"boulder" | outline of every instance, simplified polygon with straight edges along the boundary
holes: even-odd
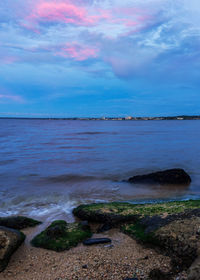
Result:
[[[25,239],[25,235],[22,233],[16,230],[0,226],[0,272],[2,272],[6,267],[8,263],[10,258],[14,252],[22,243]]]
[[[108,227],[108,229],[113,227],[112,226],[114,225],[122,222],[126,222],[135,220],[138,215],[137,214],[134,210],[132,212],[132,205],[128,203],[120,203],[115,202],[111,203],[105,203],[82,205],[79,206],[73,210],[73,214],[79,218],[83,220],[87,220],[90,222],[94,222],[106,224]]]
[[[62,220],[58,220],[53,222],[50,226],[35,237],[33,239],[31,242],[32,246],[39,247],[59,252],[62,251],[67,250],[73,247],[77,246],[78,243],[90,237],[91,237],[92,234],[88,226],[86,227],[82,227],[84,226],[80,223],[68,223]]]
[[[37,225],[41,224],[41,222],[27,217],[21,216],[14,216],[10,217],[0,217],[0,226],[4,226],[10,228],[21,230],[22,229],[30,227],[33,227]]]
[[[189,175],[182,169],[168,169],[170,170],[161,171],[144,175],[140,175],[132,177],[128,179],[128,182],[132,183],[143,184],[155,184],[166,185],[164,184],[173,185],[188,185],[191,183],[191,179]]]
[[[121,223],[130,222],[137,222],[141,217],[148,216],[163,215],[163,214],[167,215],[171,214],[182,213],[188,210],[196,210],[197,212],[200,207],[200,200],[191,200],[187,201],[178,201],[161,203],[147,204],[136,204],[116,202],[108,203],[98,203],[81,205],[74,209],[73,212],[74,215],[83,220],[86,220],[90,222],[102,223],[105,225],[103,229],[98,231],[108,230],[114,226]],[[159,222],[164,222],[159,216],[158,218]],[[154,221],[152,224],[156,222]]]
[[[200,236],[198,233],[198,229],[200,225],[200,209],[195,209],[182,213],[167,215],[166,217],[158,216],[147,217],[141,218],[137,223],[122,225],[122,231],[142,242],[145,243],[160,247],[162,251],[167,253],[172,259],[172,263],[174,268],[182,270],[188,269],[196,259],[200,250]]]
[[[112,242],[111,239],[107,238],[90,238],[92,239],[88,239],[84,241],[83,242],[84,245],[94,245],[99,244],[110,243]]]

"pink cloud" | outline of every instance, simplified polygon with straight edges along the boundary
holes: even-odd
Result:
[[[58,55],[65,57],[69,57],[77,61],[82,61],[86,60],[90,58],[94,58],[98,56],[98,49],[96,48],[88,47],[90,46],[81,45],[77,43],[69,44],[68,43],[63,47],[61,48],[59,52],[55,53]]]
[[[86,4],[85,7],[83,4],[81,5],[71,0],[38,0],[32,8],[32,12],[27,16],[22,24],[25,27],[31,29],[35,32],[40,33],[37,24],[44,22],[55,22],[71,24],[85,26],[91,26],[99,24],[102,21],[104,24],[106,22],[115,24],[119,24],[131,27],[140,24],[145,21],[145,16],[146,11],[134,7],[124,8],[117,8],[109,9],[97,8],[92,8]]]
[[[54,1],[56,0],[51,1],[39,0],[41,1],[37,2],[31,13],[27,18],[26,16],[26,23],[24,23],[24,26],[29,27],[28,23],[27,22],[33,21],[40,22],[44,21],[45,22],[56,22],[69,23],[77,25],[92,25],[98,22],[99,20],[108,16],[107,14],[100,14],[94,15],[90,14],[88,9],[83,6],[77,5],[72,1],[68,0]],[[38,29],[34,27],[33,30],[38,32]]]

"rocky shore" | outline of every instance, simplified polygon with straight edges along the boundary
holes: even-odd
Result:
[[[117,202],[81,205],[72,211],[78,221],[70,224],[65,221],[54,221],[45,229],[41,233],[38,229],[40,222],[24,217],[0,218],[0,266],[1,270],[0,279],[28,279],[51,279],[55,280],[78,279],[114,279],[118,280],[133,279],[178,279],[199,280],[200,270],[200,200],[189,200],[164,203],[148,204],[133,204]],[[27,237],[24,244],[25,234]]]

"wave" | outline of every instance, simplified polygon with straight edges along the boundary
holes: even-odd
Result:
[[[0,165],[6,165],[12,163],[16,161],[16,159],[11,159],[9,160],[0,160]]]
[[[28,196],[22,195],[16,198],[12,198],[5,203],[0,203],[0,216],[4,217],[14,215],[21,215],[33,217],[42,217],[46,216],[45,220],[52,219],[58,215],[62,216],[63,215],[71,215],[73,208],[77,206],[77,202],[69,198],[71,197],[61,195],[57,195],[53,193],[45,196],[45,198],[40,195],[36,196],[31,194]]]
[[[72,135],[94,135],[109,134],[114,135],[118,133],[116,132],[108,132],[94,131],[86,131],[84,132],[79,132],[71,134]]]
[[[53,183],[58,183],[71,182],[71,183],[75,182],[92,181],[99,180],[103,180],[106,178],[101,178],[97,176],[86,176],[78,174],[69,174],[65,175],[61,175],[49,177],[43,178],[46,180]]]

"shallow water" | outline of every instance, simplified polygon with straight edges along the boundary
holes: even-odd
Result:
[[[0,119],[0,215],[20,214],[47,219],[66,217],[72,220],[71,209],[80,203],[106,201],[124,201],[141,202],[158,200],[200,198],[200,149],[199,145],[200,133],[200,121],[196,120],[192,121],[77,121],[55,120],[28,120]],[[177,167],[185,169],[192,176],[192,182],[189,187],[181,186],[174,187],[168,186],[150,186],[130,184],[122,181],[132,176],[169,168],[177,168]]]

